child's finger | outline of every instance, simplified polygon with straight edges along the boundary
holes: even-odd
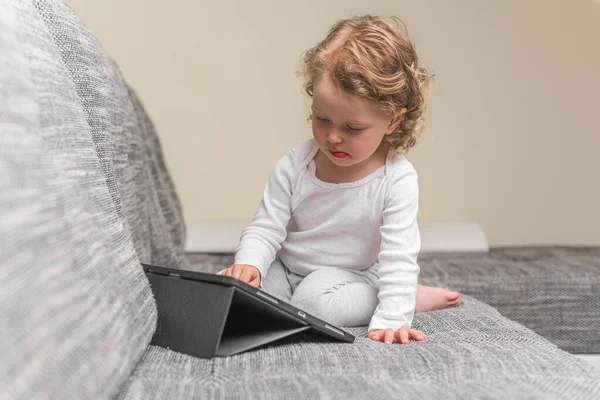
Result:
[[[396,337],[400,343],[407,344],[409,343],[409,336],[408,331],[406,328],[402,328],[396,331]]]
[[[243,266],[239,265],[237,265],[233,267],[232,275],[231,276],[236,279],[240,279],[240,277],[243,271],[244,271]]]
[[[231,267],[230,267],[226,269],[225,269],[222,274],[222,276],[231,276]]]
[[[255,288],[258,288],[260,285],[260,277],[258,277],[247,283],[251,286]]]
[[[366,335],[370,338],[368,339],[379,341],[381,340],[381,332],[379,329],[375,329],[371,331]]]
[[[425,334],[422,331],[414,329],[410,329],[409,332],[410,336],[417,340],[422,340],[425,338]]]
[[[246,268],[241,271],[241,273],[238,279],[245,283],[249,283],[254,277],[254,271],[250,268]]]
[[[381,341],[382,332],[384,331],[380,330],[374,330],[370,332],[369,331],[368,336],[369,338],[376,341]]]
[[[394,330],[390,328],[389,328],[385,330],[385,343],[390,344],[392,344],[394,341]]]

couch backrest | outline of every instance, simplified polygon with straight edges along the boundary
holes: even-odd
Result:
[[[80,20],[59,1],[28,1],[0,0],[0,166],[0,355],[0,398],[113,398],[146,350],[156,326],[156,309],[149,285],[140,266],[140,261],[166,265],[176,264],[183,254],[183,225],[179,203],[161,156],[158,140],[137,98],[126,86],[117,68]]]
[[[102,48],[89,30],[70,8],[58,0],[33,0],[33,4],[46,27],[68,74],[71,78],[92,137],[108,187],[113,202],[119,215],[126,220],[138,256],[142,262],[178,268],[187,268],[184,253],[185,230],[180,203],[162,157],[160,145],[151,123],[135,93],[127,86],[118,67]]]

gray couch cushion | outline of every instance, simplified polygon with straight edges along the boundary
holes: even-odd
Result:
[[[55,44],[31,3],[0,0],[0,175],[0,398],[53,399],[112,398],[146,351],[156,324],[156,307],[126,227],[115,208],[72,80],[65,70]]]
[[[531,247],[527,248],[494,248],[488,253],[458,253],[422,254],[419,259],[421,268],[420,284],[443,286],[469,294],[494,307],[503,315],[526,326],[556,344],[564,350],[574,353],[600,353],[600,248]]]
[[[47,27],[59,53],[65,68],[72,80],[87,122],[113,202],[119,215],[127,221],[138,256],[143,263],[185,268],[186,262],[184,255],[184,227],[180,205],[160,153],[160,146],[151,124],[137,98],[129,91],[117,66],[101,47],[95,38],[79,18],[68,7],[58,0],[34,0],[33,3]]]
[[[170,263],[181,268],[187,266],[187,259],[184,252],[185,238],[186,232],[181,203],[174,185],[165,163],[159,139],[152,123],[136,93],[132,88],[128,87],[130,96],[142,135],[142,141],[146,148],[146,163],[148,170],[148,182],[143,183],[151,188],[154,196],[153,208],[159,215],[151,219],[153,244],[152,245],[153,259],[157,265],[166,265]],[[163,251],[172,254],[168,257],[160,256]]]
[[[414,326],[429,334],[423,342],[412,342],[408,345],[386,345],[366,338],[366,327],[348,329],[358,337],[354,344],[321,342],[313,336],[304,336],[299,340],[291,340],[227,358],[199,359],[154,346],[150,348],[120,393],[120,399],[274,399],[381,399],[388,398],[421,399],[540,399],[563,398],[591,399],[600,397],[600,372],[578,358],[563,351],[528,329],[503,317],[491,307],[469,296],[463,296],[463,305],[457,308],[415,315]]]

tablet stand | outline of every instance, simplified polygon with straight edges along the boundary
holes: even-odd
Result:
[[[206,282],[192,281],[172,276],[149,274],[148,276],[157,303],[158,315],[157,329],[152,340],[152,344],[201,358],[210,358],[216,356],[228,356],[240,353],[309,329],[308,323],[279,309],[269,306],[270,296],[264,294],[264,300],[255,297],[235,287]]]

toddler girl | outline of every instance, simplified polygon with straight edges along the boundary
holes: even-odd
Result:
[[[391,22],[373,16],[364,16],[341,21],[332,27],[326,39],[305,53],[303,67],[306,91],[312,99],[312,129],[314,138],[289,151],[275,166],[267,182],[262,200],[251,223],[242,233],[235,257],[235,264],[221,272],[263,290],[339,327],[369,325],[368,337],[378,341],[408,343],[410,339],[423,340],[425,333],[411,328],[414,313],[435,310],[459,304],[459,293],[440,288],[418,285],[420,238],[417,222],[418,200],[417,172],[404,155],[417,142],[431,76],[421,67],[413,45]]]

